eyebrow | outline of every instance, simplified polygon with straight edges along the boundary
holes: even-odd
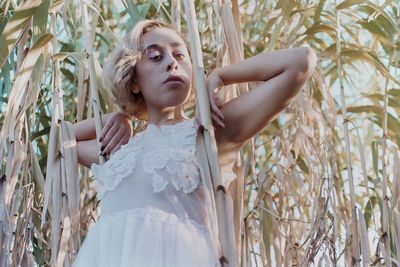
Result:
[[[156,44],[151,44],[144,49],[144,53],[148,53],[146,52],[152,49],[156,49],[160,50],[163,48],[160,45]],[[185,45],[181,42],[173,42],[169,44],[171,45],[169,46],[174,47],[183,46]]]

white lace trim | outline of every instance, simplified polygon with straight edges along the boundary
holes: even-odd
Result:
[[[168,183],[163,177],[157,174],[158,173],[154,171],[152,175],[153,184],[152,182],[153,190],[153,192],[161,192],[165,188]]]
[[[172,184],[176,190],[182,189],[184,193],[189,193],[196,189],[199,183],[200,178],[199,165],[195,155],[196,141],[196,131],[193,125],[193,120],[188,120],[191,122],[185,121],[172,125],[162,125],[158,127],[154,125],[149,125],[150,129],[155,131],[159,130],[164,133],[153,139],[153,144],[157,147],[153,151],[149,151],[145,154],[143,164],[144,170],[148,173],[152,175],[153,183],[153,192],[159,192],[163,190],[168,182],[156,171],[164,169],[169,172]]]
[[[162,221],[162,222],[174,225],[178,225],[181,223],[186,224],[190,224],[194,225],[199,229],[203,231],[209,231],[206,225],[198,223],[197,221],[187,218],[179,217],[175,214],[166,212],[162,210],[156,208],[150,207],[152,208],[138,208],[123,210],[104,215],[100,215],[99,222],[100,220],[105,221],[120,221],[128,217],[132,216],[143,217],[141,218],[151,217],[156,220]]]
[[[97,177],[97,182],[98,198],[101,200],[106,192],[115,189],[120,182],[131,173],[136,166],[136,154],[142,151],[142,146],[137,145],[142,137],[143,132],[137,134],[135,138],[129,140],[129,142],[121,147],[118,151],[111,155],[110,159],[102,165],[94,164],[90,165],[94,176]]]
[[[111,191],[117,187],[125,177],[129,176],[136,167],[137,155],[142,152],[144,153],[143,165],[144,171],[152,175],[152,182],[153,192],[160,192],[164,190],[168,183],[161,171],[165,170],[169,173],[170,181],[177,191],[182,189],[184,193],[189,193],[196,189],[200,181],[199,165],[195,156],[196,144],[196,131],[193,125],[193,118],[173,125],[164,125],[158,126],[149,124],[147,129],[143,132],[137,134],[135,138],[131,138],[127,144],[122,146],[118,151],[114,153],[108,161],[102,165],[94,164],[91,167],[93,174],[97,179],[98,198],[101,200],[107,191]],[[161,131],[162,134],[156,132],[152,137],[155,148],[145,151],[141,140],[147,131]]]
[[[167,147],[147,152],[145,155],[143,163],[144,170],[148,173],[152,175],[153,181],[153,192],[159,192],[163,190],[168,182],[163,177],[158,174],[157,170],[166,169],[171,175],[171,182],[177,191],[181,189],[186,193],[190,193],[198,186],[199,176],[198,164],[195,155],[184,150],[179,150]]]

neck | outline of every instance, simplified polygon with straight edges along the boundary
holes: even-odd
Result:
[[[183,107],[180,105],[181,106],[163,108],[161,109],[154,109],[148,110],[148,119],[150,124],[162,125],[163,124],[173,124],[188,118],[184,112]]]

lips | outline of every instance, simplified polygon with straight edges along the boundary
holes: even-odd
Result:
[[[174,81],[184,83],[184,81],[181,77],[173,75],[171,75],[162,83],[168,83],[166,82]]]

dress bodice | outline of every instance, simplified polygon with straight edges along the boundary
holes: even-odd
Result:
[[[139,133],[112,155],[108,161],[102,165],[92,164],[92,171],[97,180],[98,197],[101,201],[100,206],[101,214],[111,214],[118,211],[136,208],[146,208],[155,207],[174,214],[181,217],[194,220],[201,224],[205,224],[204,196],[202,192],[199,165],[196,156],[196,130],[194,126],[194,119],[189,119],[170,125],[161,125],[149,124],[145,130]]]
[[[170,125],[162,125],[148,124],[147,128],[132,138],[116,152],[103,165],[93,164],[91,168],[97,182],[98,197],[100,201],[100,216],[112,216],[117,212],[138,209],[156,208],[175,215],[180,218],[191,220],[202,225],[206,225],[207,217],[205,194],[203,188],[199,165],[196,153],[196,131],[193,118]],[[221,174],[224,185],[228,186],[230,182],[236,177],[231,169],[223,168]]]
[[[110,159],[103,165],[92,164],[92,170],[94,174],[98,179],[99,187],[99,197],[100,199],[108,192],[113,190],[124,178],[129,177],[136,168],[142,168],[152,179],[153,193],[161,192],[167,184],[172,184],[176,190],[182,190],[186,193],[190,193],[197,187],[200,180],[199,166],[195,154],[195,142],[196,134],[192,119],[179,122],[175,124],[158,126],[154,124],[148,124],[147,129],[132,138],[116,152],[112,155]]]
[[[95,178],[98,193],[100,214],[99,222],[108,225],[121,224],[116,228],[123,229],[121,236],[132,236],[149,235],[149,230],[132,234],[132,227],[143,221],[146,226],[152,228],[160,236],[167,232],[182,231],[182,225],[190,225],[202,232],[206,231],[210,237],[215,255],[220,255],[220,247],[218,238],[216,215],[212,208],[211,196],[203,185],[200,173],[200,168],[196,152],[196,131],[193,118],[170,125],[161,125],[149,124],[145,130],[139,133],[112,155],[108,161],[102,165],[92,164],[91,168]],[[236,176],[232,171],[231,166],[223,165],[221,171],[222,182],[228,188],[229,184]],[[175,234],[170,235],[175,236],[166,239],[176,239]],[[104,230],[104,234],[108,236],[108,230]],[[204,243],[205,248],[211,246]],[[126,235],[126,230],[131,233]],[[171,228],[176,230],[166,230]]]

